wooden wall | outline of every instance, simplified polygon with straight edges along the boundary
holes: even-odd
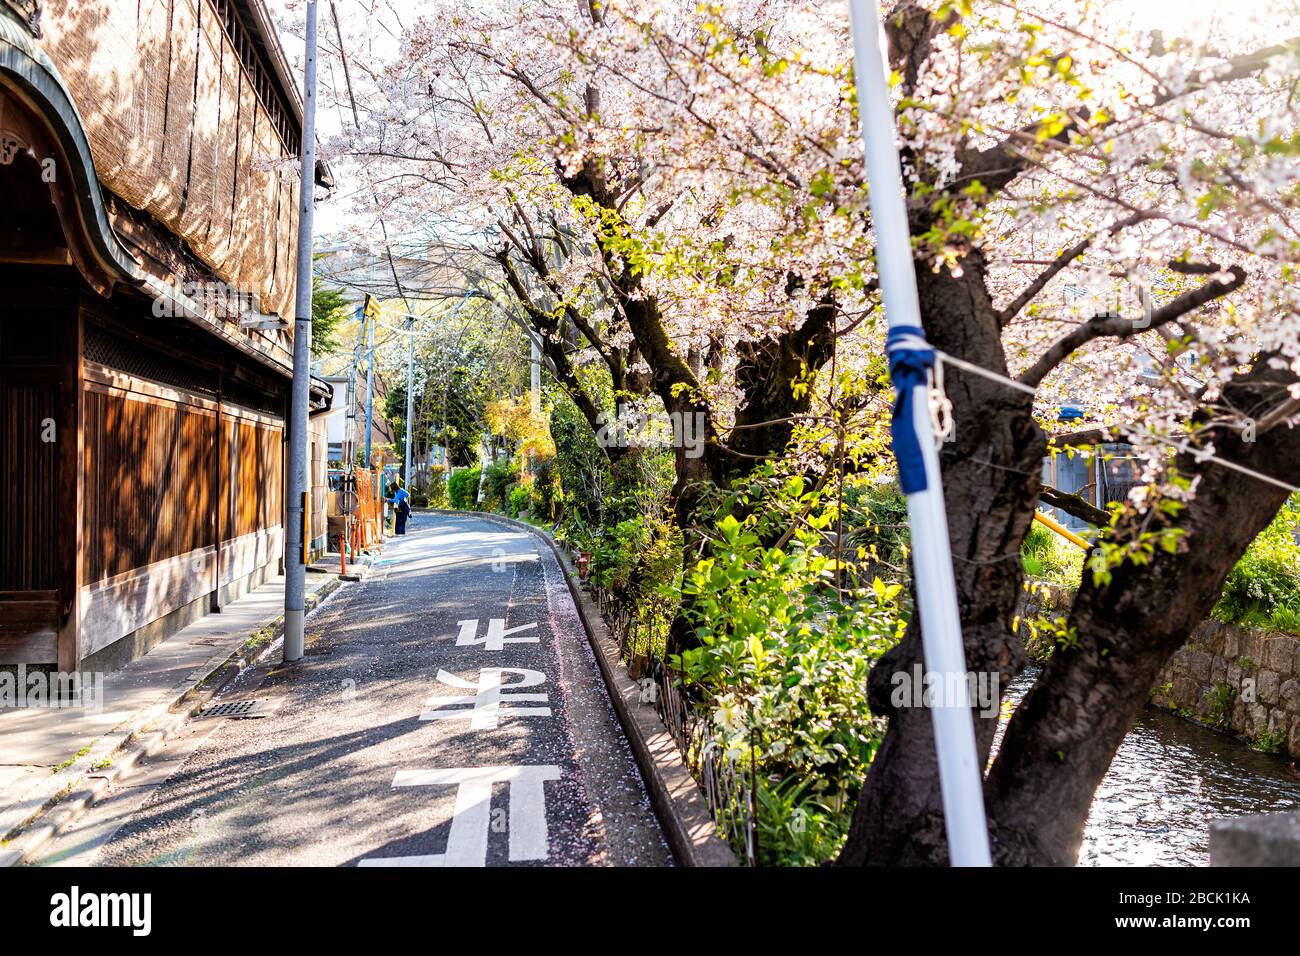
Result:
[[[213,405],[197,403],[181,393],[148,393],[89,380],[85,387],[85,497],[83,517],[82,583],[93,583],[211,545],[215,476],[213,465],[216,414]]]
[[[222,540],[229,541],[277,526],[282,521],[283,425],[278,419],[226,406],[223,410],[223,455],[228,463],[227,471],[229,478],[223,511]]]
[[[220,395],[206,394],[142,378],[88,361],[85,366],[80,652],[83,659],[153,621],[245,577],[282,554],[283,422],[277,417],[224,402]]]

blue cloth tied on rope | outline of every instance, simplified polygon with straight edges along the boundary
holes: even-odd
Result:
[[[915,427],[913,403],[916,397],[915,389],[928,387],[928,375],[935,362],[935,349],[927,344],[923,330],[915,326],[895,326],[888,330],[886,349],[892,382],[896,390],[896,394],[891,425],[892,447],[898,466],[901,489],[907,495],[926,490],[927,481],[920,437]],[[926,400],[927,393],[922,391],[921,400]]]

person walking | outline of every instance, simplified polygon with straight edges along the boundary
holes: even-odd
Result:
[[[409,494],[403,486],[402,478],[396,478],[394,484],[394,491],[388,500],[394,506],[395,524],[395,535],[406,535],[406,523],[411,511]]]

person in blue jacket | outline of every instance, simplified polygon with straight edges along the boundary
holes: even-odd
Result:
[[[409,494],[403,486],[401,478],[396,478],[394,484],[394,492],[387,500],[394,506],[395,522],[395,535],[406,535],[406,523],[411,511]]]

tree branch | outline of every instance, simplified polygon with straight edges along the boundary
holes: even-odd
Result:
[[[999,324],[1003,327],[1032,301],[1050,281],[1091,246],[1097,236],[1090,235],[1064,251],[1005,308],[998,313]],[[1106,231],[1106,235],[1112,235],[1147,218],[1146,214],[1138,212],[1114,223]]]
[[[1046,376],[1084,344],[1101,337],[1127,338],[1133,335],[1175,320],[1198,308],[1239,288],[1245,282],[1246,274],[1241,267],[1234,265],[1227,270],[1233,277],[1227,282],[1214,279],[1166,304],[1152,313],[1148,322],[1141,323],[1119,316],[1097,316],[1078,326],[1056,340],[1040,358],[1018,380],[1036,388]]]
[[[1040,488],[1040,501],[1098,527],[1105,527],[1110,521],[1109,513],[1096,507],[1078,495],[1064,492],[1043,484]]]

